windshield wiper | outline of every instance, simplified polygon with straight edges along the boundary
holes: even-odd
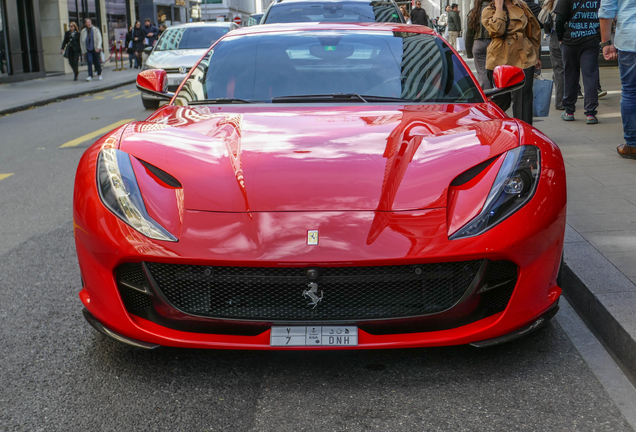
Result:
[[[272,103],[293,102],[331,101],[344,102],[349,102],[354,100],[358,100],[365,103],[374,102],[408,102],[406,103],[418,102],[413,100],[396,97],[392,97],[368,95],[362,95],[355,93],[341,94],[343,93],[337,93],[333,94],[301,95],[273,97],[272,99]]]
[[[263,101],[250,100],[235,98],[217,98],[213,99],[208,99],[188,102],[188,105],[198,105],[217,104],[221,104],[244,103],[260,103]]]
[[[301,95],[281,96],[272,98],[272,103],[291,102],[322,101],[320,100],[329,101],[337,101],[348,102],[352,100],[357,100],[368,103],[365,98],[356,93],[333,93],[331,94],[317,94]]]

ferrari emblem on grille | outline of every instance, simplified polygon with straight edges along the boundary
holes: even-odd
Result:
[[[310,245],[318,245],[318,241],[319,235],[318,230],[308,230],[308,235],[307,244]]]
[[[180,68],[179,66],[179,73],[181,74],[185,74],[187,72],[187,68],[185,66],[181,66]]]
[[[318,296],[318,284],[314,282],[308,284],[309,289],[303,292],[303,297],[311,299],[311,302],[307,306],[313,306],[315,309],[323,298],[323,291],[320,291],[320,293]]]

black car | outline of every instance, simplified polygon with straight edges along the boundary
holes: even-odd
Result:
[[[271,3],[260,23],[262,24],[304,22],[383,22],[404,23],[405,21],[395,1],[391,0],[378,1],[360,0],[278,0]]]

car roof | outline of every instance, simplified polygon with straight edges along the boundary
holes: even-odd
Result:
[[[288,23],[266,24],[248,27],[242,27],[223,37],[244,35],[251,34],[305,31],[341,30],[350,31],[364,31],[393,32],[405,32],[426,34],[437,35],[437,33],[428,27],[420,25],[396,23],[385,22],[381,23],[372,22],[354,23],[320,22],[301,22],[297,23]]]
[[[196,22],[173,25],[167,28],[167,30],[183,28],[200,27],[231,27],[237,24],[230,22],[221,22],[211,21],[209,22]]]

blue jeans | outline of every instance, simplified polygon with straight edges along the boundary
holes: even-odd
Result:
[[[636,52],[618,51],[619,64],[619,68],[621,79],[622,88],[621,109],[624,133],[624,136],[627,146],[636,147]]]
[[[102,70],[101,65],[100,53],[99,53],[94,50],[90,50],[92,51],[87,51],[86,56],[87,63],[88,69],[88,76],[93,77],[92,67],[94,64],[97,75],[101,75]]]

